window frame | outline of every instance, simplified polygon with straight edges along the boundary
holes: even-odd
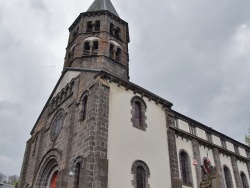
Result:
[[[132,164],[131,172],[133,176],[132,184],[133,188],[137,188],[138,176],[138,168],[142,168],[144,171],[144,173],[143,188],[150,188],[150,186],[148,182],[148,180],[150,177],[150,171],[147,165],[144,161],[138,160],[136,161]]]
[[[146,116],[146,109],[147,107],[145,102],[142,98],[138,96],[134,96],[131,100],[131,104],[132,108],[131,112],[132,116],[131,120],[133,127],[134,127],[141,130],[146,131],[147,126],[146,121],[147,117]],[[136,116],[137,112],[136,114],[136,104],[140,104],[140,109],[141,109],[140,114],[140,118],[139,120]]]
[[[192,172],[191,163],[190,158],[187,152],[188,151],[186,151],[182,149],[181,151],[180,149],[179,156],[180,170],[182,182],[183,185],[187,186],[191,186],[193,185]],[[183,153],[184,155],[181,154]]]

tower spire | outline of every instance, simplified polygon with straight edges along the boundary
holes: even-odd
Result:
[[[91,12],[98,11],[106,10],[110,12],[116,16],[119,17],[119,16],[115,9],[110,0],[95,0],[92,4],[87,11],[87,12]]]

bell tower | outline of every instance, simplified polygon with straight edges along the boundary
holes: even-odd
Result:
[[[64,69],[69,68],[79,68],[103,70],[129,81],[129,55],[128,51],[129,35],[128,25],[125,21],[120,18],[112,4],[110,0],[95,0],[86,12],[80,14],[78,17],[70,27],[69,30],[69,38],[65,56]]]

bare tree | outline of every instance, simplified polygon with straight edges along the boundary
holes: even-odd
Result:
[[[4,182],[2,181],[6,180],[7,177],[4,173],[0,172],[0,182]]]
[[[17,182],[19,178],[17,175],[10,175],[8,178],[8,182],[13,185],[13,184]]]

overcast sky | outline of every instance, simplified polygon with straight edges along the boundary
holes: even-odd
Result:
[[[121,18],[129,23],[130,37],[131,41],[129,45],[130,59],[130,81],[135,83],[168,100],[174,104],[173,109],[233,138],[242,142],[249,126],[250,102],[249,98],[250,94],[250,0],[244,0],[153,0],[111,0]],[[68,28],[80,13],[86,11],[93,0],[0,0],[0,85],[0,171],[8,175],[20,173],[26,142],[30,137],[30,132],[58,79],[61,73],[64,60],[65,50],[68,38]]]

